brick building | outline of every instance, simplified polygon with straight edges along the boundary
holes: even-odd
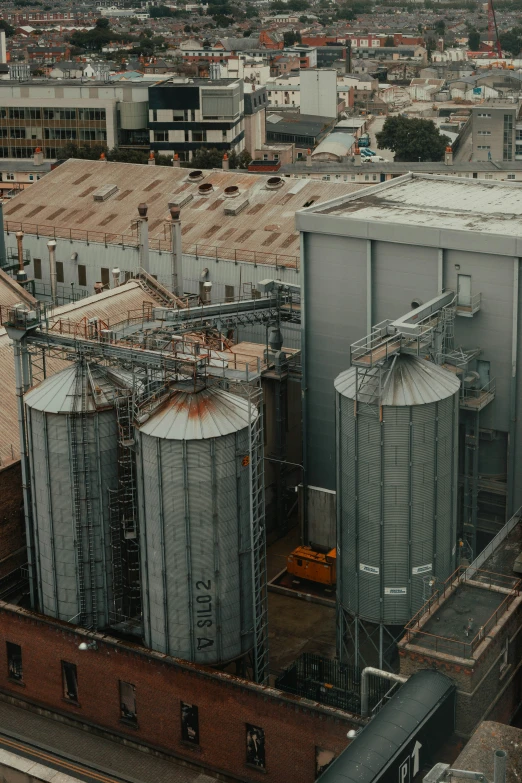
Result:
[[[243,680],[235,676],[192,664],[101,634],[94,634],[0,601],[0,697],[39,711],[48,711],[60,719],[78,722],[106,736],[181,759],[210,771],[246,781],[275,781],[279,783],[311,783],[315,780],[317,760],[322,752],[337,755],[347,746],[347,732],[364,724],[363,720],[348,713]],[[254,733],[263,752],[253,753],[250,739]],[[97,645],[86,650],[78,649],[82,642]]]
[[[405,637],[399,642],[400,672],[407,676],[422,668],[431,667],[439,669],[457,682],[457,732],[468,738],[482,720],[494,720],[509,724],[522,701],[522,597],[520,593],[520,581],[514,567],[522,542],[522,527],[518,516],[504,527],[473,565],[460,571],[457,576],[438,590],[406,627]]]

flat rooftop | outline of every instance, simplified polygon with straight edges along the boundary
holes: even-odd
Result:
[[[462,656],[462,647],[451,642],[470,643],[476,635],[480,627],[485,624],[506,598],[506,594],[481,588],[464,583],[458,586],[456,590],[434,611],[422,629],[427,636],[422,634],[416,637],[413,644],[435,650],[436,643],[439,650],[451,654]],[[452,640],[441,649],[440,638],[437,643],[434,637],[442,637],[446,640]],[[471,631],[465,632],[471,619]],[[467,653],[461,657],[469,657]]]
[[[480,567],[485,571],[517,577],[520,575],[514,572],[513,568],[516,558],[522,553],[522,525],[520,521],[514,528],[494,550]]]
[[[520,772],[522,768],[522,729],[492,721],[484,721],[478,727],[458,757],[451,766],[455,769],[482,772],[487,780],[493,780],[494,766],[494,751],[498,749],[506,750],[508,756],[506,770],[506,783],[520,783]]]
[[[303,215],[311,212],[365,222],[427,228],[496,234],[503,236],[521,237],[520,219],[522,212],[522,184],[456,178],[443,176],[415,174],[410,173],[391,182],[375,186],[357,194],[308,209]],[[371,172],[372,164],[367,164]]]

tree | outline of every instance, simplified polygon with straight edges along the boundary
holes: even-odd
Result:
[[[471,29],[469,33],[468,40],[468,48],[472,51],[477,51],[480,49],[481,39],[481,35],[479,31],[475,29]]]
[[[387,36],[385,40],[384,45],[386,47],[393,47],[395,46],[395,42],[393,36]]]
[[[445,34],[445,21],[441,19],[440,19],[438,20],[437,20],[434,27],[435,31],[439,36],[443,37]]]
[[[385,121],[382,131],[376,134],[377,143],[380,149],[391,149],[395,154],[395,161],[439,161],[443,159],[446,146],[449,142],[448,137],[441,134],[439,130],[431,120],[419,119],[410,119],[400,116],[389,116]]]
[[[114,35],[110,28],[108,19],[101,18],[97,20],[94,28],[87,31],[75,31],[69,39],[71,44],[80,48],[96,51],[100,51],[104,45],[108,44],[112,40]],[[118,34],[118,38],[121,40],[122,36]]]
[[[12,26],[6,21],[2,19],[0,19],[0,30],[4,30],[7,38],[13,35],[16,29]]]
[[[515,27],[508,31],[504,32],[500,34],[499,38],[502,49],[509,53],[513,57],[517,57],[522,49],[522,27]]]

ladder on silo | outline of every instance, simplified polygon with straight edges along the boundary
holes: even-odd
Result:
[[[82,382],[81,387],[82,394],[81,401],[81,419],[83,454],[85,501],[88,541],[89,568],[92,622],[91,627],[97,631],[98,624],[96,569],[96,565],[94,541],[94,527],[92,505],[90,468],[88,450],[89,443],[88,436],[88,390],[91,380],[85,361],[80,362]]]
[[[248,397],[250,422],[249,431],[249,464],[251,485],[250,490],[252,571],[253,575],[254,648],[253,653],[253,678],[255,682],[268,685],[269,665],[268,636],[268,598],[266,576],[266,538],[264,500],[263,417],[262,390],[260,386],[251,390]]]
[[[85,590],[85,573],[83,551],[82,500],[81,496],[78,436],[78,404],[82,399],[82,391],[81,387],[83,375],[81,368],[84,360],[80,359],[76,369],[76,374],[71,419],[71,461],[73,484],[75,531],[75,540],[77,573],[79,600],[79,624],[85,627],[87,618]]]

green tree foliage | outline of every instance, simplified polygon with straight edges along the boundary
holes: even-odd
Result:
[[[522,27],[518,26],[506,32],[500,33],[499,38],[502,49],[508,53],[513,57],[517,57],[522,49]]]
[[[84,49],[95,51],[99,51],[113,39],[114,34],[110,28],[108,19],[101,18],[97,20],[94,28],[87,31],[75,31],[69,39],[72,45]],[[121,34],[117,36],[121,41]]]
[[[158,18],[169,17],[178,18],[186,15],[186,12],[172,9],[170,7],[163,5],[157,6],[149,6],[147,10],[151,18]]]
[[[258,10],[253,5],[249,4],[248,3],[245,7],[245,15],[247,19],[253,18],[259,16]]]
[[[307,9],[311,6],[307,0],[288,0],[287,7],[290,10],[296,12],[308,10]]]
[[[394,47],[395,45],[394,39],[393,36],[387,36],[385,40],[384,45],[386,47]]]
[[[399,116],[391,116],[386,119],[382,131],[376,134],[377,144],[382,149],[391,149],[395,154],[395,161],[439,161],[443,159],[445,149],[449,141],[448,137],[441,134],[439,130],[431,120],[419,119],[409,119]]]
[[[289,47],[295,44],[301,44],[301,36],[299,32],[295,31],[288,31],[283,33],[284,43],[285,47]]]
[[[438,36],[444,36],[446,28],[445,21],[441,19],[440,19],[435,22],[434,29]]]
[[[471,29],[469,33],[468,40],[468,48],[472,51],[477,51],[480,49],[481,39],[481,35],[479,31],[475,29]]]
[[[12,26],[6,21],[2,19],[0,19],[0,30],[4,30],[7,38],[13,35],[16,29]]]

